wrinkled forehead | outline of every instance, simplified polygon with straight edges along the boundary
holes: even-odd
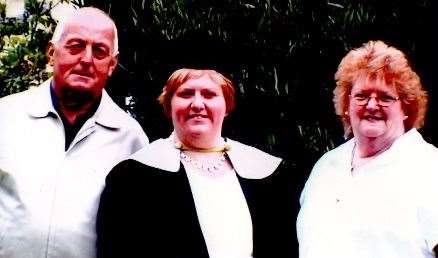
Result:
[[[114,33],[111,27],[110,28],[98,27],[92,27],[81,24],[67,24],[61,36],[61,40],[66,40],[70,38],[80,38],[84,40],[100,41],[107,42],[111,43],[114,37]]]
[[[79,37],[85,40],[93,40],[108,41],[110,45],[115,37],[114,32],[113,22],[107,17],[99,13],[89,12],[80,12],[75,15],[69,19],[64,22],[63,26],[63,30],[60,39],[64,40],[71,37]]]

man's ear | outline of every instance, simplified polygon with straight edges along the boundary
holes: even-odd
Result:
[[[54,44],[51,42],[49,42],[46,48],[46,56],[48,64],[52,66],[54,65],[54,53],[55,49],[54,48]]]
[[[109,66],[108,72],[108,76],[111,76],[117,66],[118,62],[118,58],[119,54],[116,55],[111,58],[111,60]]]

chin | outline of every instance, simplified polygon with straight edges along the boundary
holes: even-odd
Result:
[[[76,81],[72,82],[67,82],[68,86],[73,89],[86,91],[87,90],[93,88],[93,84],[89,82]]]
[[[381,128],[376,128],[370,127],[372,128],[363,128],[360,130],[362,135],[369,138],[375,138],[380,136],[384,134],[385,132],[386,131]]]
[[[187,132],[189,136],[190,135],[195,138],[201,138],[205,137],[209,138],[213,133],[214,135],[214,131],[210,126],[200,125],[199,126],[195,126],[188,128]]]
[[[205,128],[192,128],[188,130],[189,134],[193,136],[201,136],[205,135],[209,133],[209,132],[210,131]]]
[[[81,85],[85,87],[89,87],[95,84],[95,79],[94,77],[84,76],[73,74],[66,78],[66,82],[71,85]]]

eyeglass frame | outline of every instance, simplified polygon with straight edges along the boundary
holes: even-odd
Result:
[[[376,94],[376,96],[372,97],[372,92],[371,94],[363,93],[358,93],[354,95],[350,94],[349,93],[349,97],[353,99],[354,103],[359,106],[366,106],[372,98],[374,98],[376,102],[377,105],[381,107],[388,107],[400,100],[400,96],[395,97],[388,94]],[[359,99],[357,95],[364,95],[363,100]],[[383,101],[382,96],[387,98],[387,102],[381,102]]]

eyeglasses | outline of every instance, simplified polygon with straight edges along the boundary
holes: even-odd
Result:
[[[370,99],[374,98],[377,104],[378,105],[382,107],[387,107],[394,103],[400,99],[399,97],[394,97],[387,94],[374,94],[374,96],[371,95],[373,94],[365,93],[356,93],[358,94],[350,95],[356,105],[363,106],[367,105]]]

